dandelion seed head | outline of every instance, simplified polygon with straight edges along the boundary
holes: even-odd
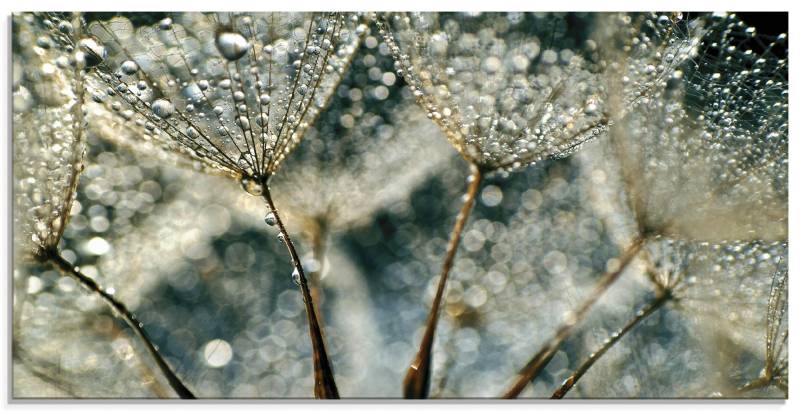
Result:
[[[83,170],[82,159],[85,145],[82,132],[84,111],[80,100],[83,96],[81,75],[76,67],[57,63],[63,58],[75,60],[76,45],[72,30],[60,31],[53,28],[64,21],[56,17],[36,14],[22,14],[14,16],[15,26],[19,31],[15,37],[14,59],[23,64],[20,77],[14,81],[14,132],[13,143],[15,191],[15,222],[21,242],[16,249],[28,253],[34,253],[53,248],[58,244],[69,216],[79,173]],[[38,46],[34,38],[48,37],[46,49]]]
[[[606,93],[598,75],[600,68],[599,55],[553,27],[566,24],[565,16],[522,13],[523,23],[511,25],[507,16],[500,13],[480,13],[473,15],[449,13],[407,13],[382,16],[378,18],[381,33],[396,62],[397,73],[410,85],[419,103],[442,129],[450,141],[466,159],[488,169],[515,169],[549,158],[566,156],[584,142],[604,133],[610,119],[604,98]],[[549,49],[542,51],[542,42],[546,37]],[[589,36],[591,29],[574,35]]]
[[[203,166],[195,167],[206,171],[215,169],[221,173],[262,183],[277,170],[288,153],[292,151],[328,101],[359,42],[355,21],[349,15],[337,13],[208,14],[194,13],[179,13],[152,26],[136,27],[125,17],[89,22],[87,29],[108,51],[106,58],[91,71],[91,87],[113,118],[115,113],[130,113],[116,119],[116,132],[103,135],[136,148],[144,138],[151,150],[175,153]]]

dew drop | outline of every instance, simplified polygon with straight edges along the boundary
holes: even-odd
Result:
[[[299,271],[295,268],[292,273],[292,279],[295,284],[299,286],[301,284],[300,280],[300,276]]]
[[[238,162],[237,163],[240,168],[244,169],[248,168],[250,164],[249,165],[248,159],[245,154],[242,154],[238,160]]]
[[[165,119],[171,117],[174,113],[175,110],[173,105],[168,100],[162,99],[157,99],[152,105],[152,110],[155,115],[161,118]]]
[[[263,194],[263,189],[264,189],[263,185],[254,179],[246,176],[241,177],[241,185],[244,190],[250,194],[255,196],[259,196]]]
[[[124,74],[129,75],[135,74],[138,70],[139,69],[138,65],[135,61],[131,60],[127,60],[121,64],[121,70]]]
[[[42,47],[40,48],[48,49],[52,47],[52,42],[50,38],[46,36],[41,36],[37,38],[36,42],[37,46]]]
[[[227,31],[219,31],[216,36],[216,41],[215,41],[217,48],[224,58],[230,61],[238,60],[246,54],[249,48],[249,44],[245,38],[239,33]]]
[[[86,67],[93,67],[102,63],[107,56],[107,50],[93,38],[85,38],[79,41],[79,48],[81,52],[83,61]]]
[[[69,21],[63,20],[58,24],[58,30],[65,34],[72,34],[74,30],[73,26]]]
[[[163,19],[159,22],[159,28],[162,30],[167,30],[171,29],[172,25],[173,22],[171,18],[168,17]]]
[[[270,213],[267,213],[264,219],[265,223],[270,226],[274,226],[277,222],[277,218],[273,212],[268,212]]]

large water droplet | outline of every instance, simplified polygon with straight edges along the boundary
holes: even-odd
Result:
[[[127,60],[121,64],[121,70],[124,74],[129,75],[135,74],[138,70],[139,69],[138,65],[135,61],[131,60]]]
[[[58,27],[59,31],[63,32],[62,33],[70,35],[74,32],[74,27],[69,21],[63,20],[59,22]]]
[[[107,52],[104,46],[103,46],[94,39],[89,37],[79,41],[79,49],[82,55],[82,59],[86,67],[93,67],[99,65],[107,56]]]
[[[244,190],[250,194],[255,196],[259,196],[263,194],[264,187],[261,183],[247,176],[243,176],[241,179],[241,185]]]
[[[216,41],[215,41],[217,48],[224,58],[230,61],[234,61],[244,56],[247,52],[249,48],[249,44],[244,36],[236,32],[224,31],[219,31],[216,36]]]
[[[292,278],[293,282],[297,285],[299,285],[301,284],[300,280],[300,276],[299,271],[295,268],[292,273]]]
[[[164,119],[168,118],[174,114],[175,110],[173,105],[168,100],[162,99],[157,99],[152,105],[152,110],[155,115],[159,117]]]
[[[277,222],[277,218],[273,212],[268,212],[270,213],[267,213],[264,219],[265,223],[270,226],[274,226]]]
[[[173,20],[168,17],[163,19],[159,22],[159,28],[162,30],[170,30],[172,27]]]

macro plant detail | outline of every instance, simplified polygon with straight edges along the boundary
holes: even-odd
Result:
[[[15,397],[164,398],[680,398],[685,397],[780,398],[788,397],[788,36],[767,30],[752,13],[350,13],[344,12],[180,13],[22,13],[13,15],[13,153],[14,167],[13,380]]]
[[[74,265],[59,253],[58,246],[69,217],[80,173],[83,169],[84,142],[83,138],[84,118],[84,68],[91,65],[96,44],[86,38],[76,42],[81,29],[76,33],[72,20],[46,20],[43,29],[53,34],[37,38],[38,49],[28,50],[24,55],[31,63],[33,70],[24,72],[20,79],[20,91],[14,109],[24,127],[17,128],[18,133],[14,137],[17,144],[15,177],[18,181],[15,220],[25,239],[18,251],[25,254],[18,256],[51,265],[64,276],[72,278],[89,291],[99,296],[133,329],[168,380],[170,385],[181,398],[195,398],[161,356],[136,317],[124,304],[115,298],[113,289],[104,289],[92,278],[81,273],[80,268]],[[26,21],[23,34],[35,35],[34,24]],[[78,50],[73,57],[69,52]],[[65,70],[55,70],[58,65]]]

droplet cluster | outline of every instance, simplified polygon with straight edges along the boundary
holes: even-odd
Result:
[[[141,139],[165,151],[177,152],[233,175],[259,181],[274,173],[284,158],[295,146],[328,100],[342,76],[359,41],[357,15],[334,13],[209,14],[183,13],[150,26],[134,27],[131,21],[123,17],[91,22],[86,29],[101,40],[107,51],[107,58],[91,72],[93,94],[98,102],[115,115],[125,131],[110,137],[138,145]]]

